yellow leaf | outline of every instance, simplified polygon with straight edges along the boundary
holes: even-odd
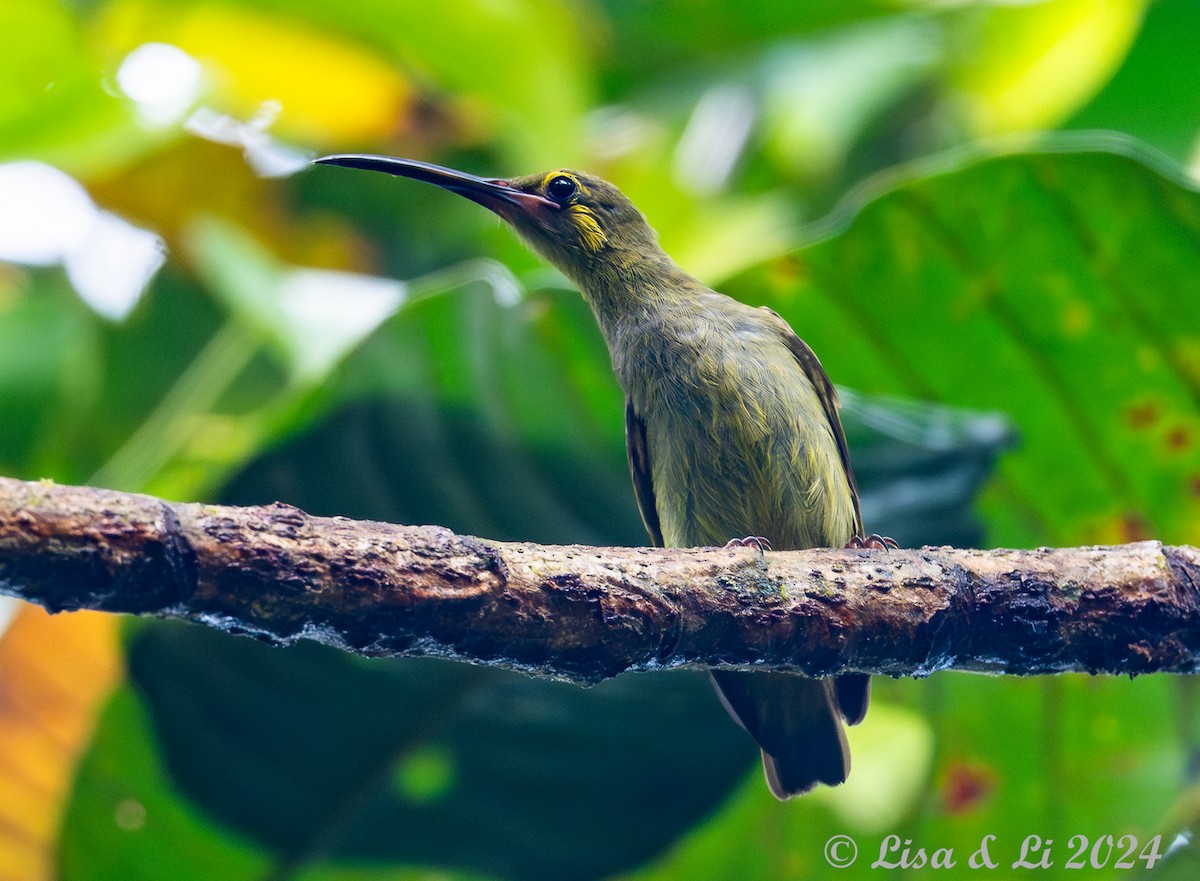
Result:
[[[277,104],[280,112],[271,130],[287,137],[322,143],[350,143],[384,137],[397,128],[414,102],[414,91],[395,66],[362,45],[279,15],[266,15],[215,2],[174,6],[132,0],[112,5],[101,31],[110,51],[125,53],[146,42],[165,42],[184,50],[203,65],[208,79],[208,100],[239,119],[250,120],[271,104]]]
[[[1091,97],[1109,79],[1124,58],[1137,33],[1147,0],[1047,0],[1039,3],[990,7],[979,19],[975,38],[957,52],[958,59],[949,78],[961,97],[967,124],[977,136],[1036,130],[1055,126]]]
[[[56,844],[61,813],[70,789],[76,764],[90,738],[100,706],[115,686],[121,674],[116,617],[90,611],[52,616],[35,606],[23,606],[0,640],[0,754],[5,758],[0,764],[0,877],[8,881],[49,881],[56,877]]]

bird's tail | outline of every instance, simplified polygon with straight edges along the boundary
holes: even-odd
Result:
[[[850,755],[842,723],[843,719],[853,724],[862,719],[868,699],[869,678],[855,674],[834,678],[814,679],[792,674],[727,670],[715,670],[710,673],[718,693],[728,711],[761,747],[765,774],[771,791],[777,798],[784,799],[804,793],[818,783],[836,785],[845,781],[850,769]]]

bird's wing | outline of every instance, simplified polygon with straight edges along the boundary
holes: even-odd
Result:
[[[626,404],[626,433],[628,458],[635,494],[642,518],[654,546],[663,548],[664,542],[654,492],[645,424],[635,411],[632,400],[627,397]]]
[[[847,443],[839,412],[840,407],[836,390],[822,366],[815,352],[798,336],[780,315],[767,307],[760,307],[776,320],[785,343],[810,382],[821,404],[837,446],[852,496],[855,519],[855,534],[865,536],[856,481],[850,463]]]

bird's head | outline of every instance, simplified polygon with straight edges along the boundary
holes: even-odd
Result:
[[[316,163],[384,172],[431,183],[463,196],[491,210],[511,225],[532,248],[577,282],[608,268],[629,264],[640,258],[658,258],[662,253],[654,233],[639,210],[613,185],[592,175],[566,170],[556,170],[518,178],[490,179],[415,160],[360,154],[341,154],[316,159]]]

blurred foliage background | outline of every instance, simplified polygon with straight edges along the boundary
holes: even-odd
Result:
[[[1200,4],[1192,0],[1049,0],[1023,3],[854,0],[833,4],[592,0],[447,0],[443,3],[246,0],[20,0],[0,10],[0,472],[198,500],[294,503],[314,513],[440,524],[484,536],[559,542],[644,544],[624,465],[621,402],[600,337],[582,300],[483,210],[427,186],[307,164],[323,152],[378,152],[427,159],[491,176],[579,166],[614,180],[641,206],[676,260],[713,286],[783,313],[839,382],[868,525],[907,544],[1059,545],[1148,539],[1200,544],[1200,153]],[[987,833],[1005,873],[1028,835],[1054,840],[1048,876],[1145,876],[1152,835],[1174,850],[1154,877],[1195,878],[1199,708],[1190,680],[938,676],[878,683],[872,713],[851,735],[856,767],[849,784],[782,805],[767,795],[750,741],[724,716],[701,673],[629,674],[590,690],[432,659],[371,663],[308,644],[281,651],[193,626],[42,612],[8,602],[0,660],[0,879],[544,879],[827,878],[826,839],[850,834],[862,852],[847,878],[868,877],[885,835],[955,851],[959,872]],[[1072,835],[1088,836],[1083,873],[1066,869]],[[1136,836],[1132,870],[1114,867],[1130,838]]]

